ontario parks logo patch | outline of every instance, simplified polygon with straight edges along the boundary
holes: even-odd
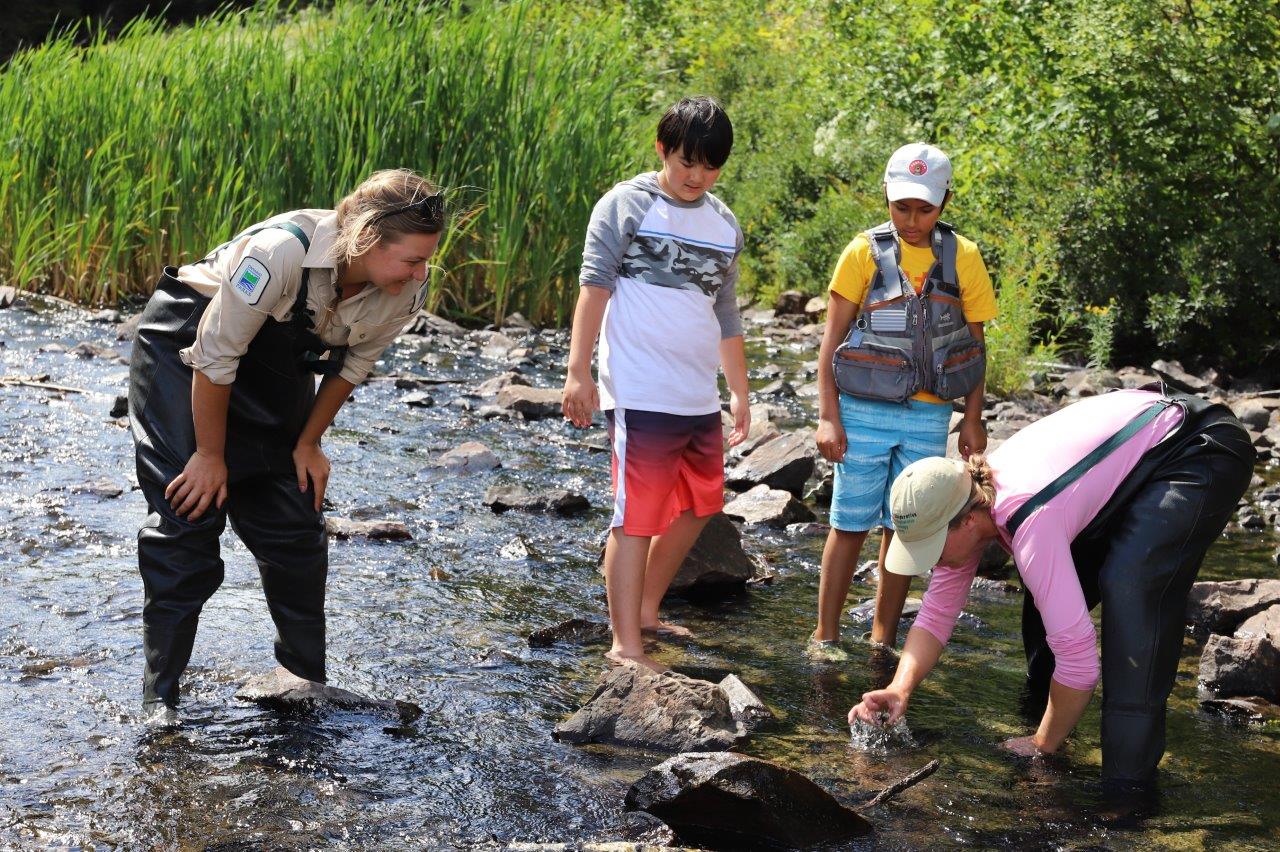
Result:
[[[243,299],[248,305],[256,305],[261,298],[270,280],[270,274],[264,265],[259,261],[250,257],[246,257],[231,276],[231,284],[233,291]]]

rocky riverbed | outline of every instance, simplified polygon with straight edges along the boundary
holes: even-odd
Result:
[[[510,844],[674,840],[624,805],[631,786],[672,755],[649,744],[575,744],[552,737],[598,689],[604,602],[596,561],[609,500],[607,443],[600,418],[591,430],[572,430],[557,414],[567,336],[513,319],[501,329],[467,330],[426,314],[395,344],[325,441],[335,469],[331,490],[330,668],[333,685],[422,707],[421,719],[334,705],[285,712],[236,700],[237,689],[272,665],[270,624],[251,558],[231,533],[223,539],[228,578],[205,612],[184,700],[182,729],[151,736],[138,724],[140,592],[132,540],[145,508],[134,486],[130,435],[116,403],[125,388],[131,332],[126,318],[19,298],[0,317],[0,663],[0,845],[22,847],[506,848]],[[722,685],[732,673],[776,718],[747,732],[729,713],[723,725],[739,750],[796,771],[852,807],[935,756],[944,762],[934,777],[866,813],[877,833],[834,847],[1139,848],[1176,845],[1268,848],[1280,840],[1274,779],[1280,771],[1280,738],[1263,689],[1240,695],[1223,666],[1201,672],[1222,641],[1271,643],[1276,635],[1266,606],[1206,636],[1189,631],[1175,691],[1161,795],[1145,812],[1117,814],[1097,798],[1097,704],[1061,760],[1027,764],[995,751],[995,742],[1028,729],[1020,705],[1019,599],[997,562],[971,602],[942,668],[912,704],[913,749],[870,754],[851,750],[844,715],[853,700],[892,665],[856,638],[864,622],[849,616],[846,664],[812,664],[801,653],[813,618],[829,470],[811,446],[820,304],[746,310],[755,418],[751,439],[729,458],[730,513],[670,604],[669,615],[698,634],[694,640],[660,642],[654,655],[692,680]],[[1270,459],[1280,442],[1280,399],[1219,376],[1193,376],[1172,363],[1106,374],[1046,365],[1038,385],[1020,398],[987,400],[992,443],[1072,398],[1141,382],[1156,370],[1230,403],[1251,430],[1264,459],[1237,521],[1212,552],[1200,579],[1208,582],[1274,577],[1280,497]],[[875,592],[865,573],[849,597],[853,609]]]

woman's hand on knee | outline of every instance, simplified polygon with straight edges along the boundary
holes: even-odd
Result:
[[[225,461],[222,456],[207,454],[197,450],[188,461],[182,472],[170,482],[165,491],[165,497],[170,503],[176,514],[194,522],[206,512],[211,504],[220,509],[226,500],[228,473]]]
[[[315,511],[320,512],[331,469],[329,461],[318,444],[300,443],[294,449],[293,454],[299,491],[305,493],[310,482],[313,492],[313,504]]]

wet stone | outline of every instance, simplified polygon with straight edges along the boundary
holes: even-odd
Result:
[[[520,485],[500,485],[492,485],[486,492],[483,503],[498,515],[512,509],[535,512],[550,512],[564,516],[576,514],[590,510],[590,504],[585,496],[562,489],[553,489],[537,493],[531,492]]]
[[[1263,638],[1280,648],[1280,603],[1266,609],[1246,619],[1235,631],[1233,635],[1237,638],[1243,639],[1254,638]]]
[[[825,524],[814,522],[808,522],[804,523],[793,523],[786,526],[785,531],[788,536],[792,538],[811,538],[826,537],[829,533],[830,527]]]
[[[1204,710],[1241,723],[1255,723],[1280,722],[1280,706],[1258,696],[1239,696],[1241,697],[1203,699],[1200,703]]]
[[[0,287],[0,309],[8,308],[16,301],[17,295],[16,288],[6,285]]]
[[[1186,619],[1196,632],[1228,634],[1248,618],[1280,602],[1280,579],[1247,579],[1221,582],[1207,581],[1194,583],[1187,601]]]
[[[783,435],[766,443],[729,471],[726,476],[726,484],[734,490],[743,491],[761,484],[787,491],[796,496],[801,494],[807,481],[815,470],[816,449],[813,445],[811,435],[806,432],[796,432]]]
[[[397,541],[412,540],[412,535],[406,526],[401,522],[389,519],[365,520],[356,520],[326,515],[325,522],[326,532],[331,536],[340,540],[360,537],[372,540],[389,541]]]
[[[428,393],[421,391],[407,394],[401,398],[401,402],[411,407],[422,408],[427,408],[435,406],[435,399]]]
[[[65,351],[70,355],[83,359],[99,358],[120,359],[120,354],[116,351],[112,349],[94,344],[87,341],[82,341]]]
[[[679,841],[716,849],[773,847],[791,849],[845,842],[873,831],[871,823],[803,775],[778,764],[739,754],[680,754],[653,768],[629,789],[624,803],[627,810],[641,810],[660,818],[675,831]]]
[[[484,381],[471,392],[476,396],[487,398],[496,396],[503,388],[514,385],[529,386],[528,380],[517,372],[509,371]]]
[[[273,671],[252,678],[235,694],[238,699],[280,709],[312,709],[325,705],[347,710],[368,710],[395,714],[404,722],[411,722],[421,717],[422,711],[419,706],[410,702],[369,698],[347,690],[303,679],[277,666]]]
[[[127,396],[121,395],[117,395],[114,399],[112,406],[109,412],[110,418],[119,418],[128,415],[128,400]]]
[[[744,458],[766,443],[780,436],[781,432],[775,424],[768,420],[757,420],[753,419],[747,437],[743,442],[729,449],[728,454],[731,458]],[[732,421],[728,425],[728,430],[732,430]]]
[[[444,318],[422,309],[404,332],[405,334],[420,335],[436,335],[450,337],[460,337],[466,334],[466,329]]]
[[[122,315],[118,310],[110,309],[103,309],[94,313],[89,316],[89,321],[97,323],[112,324],[116,324],[120,323],[122,319]]]
[[[764,386],[757,391],[758,395],[782,399],[789,398],[794,398],[796,395],[796,390],[790,383],[784,380],[776,380]]]
[[[856,622],[862,622],[868,626],[873,622],[875,611],[875,598],[873,597],[859,603],[849,609],[847,614]],[[922,599],[910,597],[905,600],[901,617],[901,623],[905,624],[914,618],[918,613],[922,604]]]
[[[511,352],[516,349],[517,345],[515,341],[500,332],[495,332],[481,349],[481,357],[496,360],[506,359]]]
[[[137,330],[141,322],[142,314],[138,313],[126,318],[116,326],[115,331],[116,341],[122,341],[132,340],[136,336]]]
[[[497,408],[517,413],[527,420],[537,420],[561,415],[561,390],[552,388],[535,388],[518,385],[509,385],[498,391],[496,402]]]
[[[1280,650],[1267,639],[1258,637],[1242,638],[1215,635],[1209,637],[1201,657],[1199,678],[1201,687],[1216,697],[1259,696],[1270,701],[1280,700]]]
[[[501,462],[495,454],[483,443],[473,441],[464,443],[442,454],[438,461],[441,466],[455,472],[463,473],[492,470],[501,466]]]
[[[608,623],[594,620],[579,618],[572,618],[555,625],[537,630],[528,635],[528,643],[530,647],[542,648],[562,643],[575,645],[604,644],[612,641],[612,632]]]
[[[731,714],[747,731],[752,732],[767,724],[776,721],[776,717],[753,690],[748,686],[735,674],[729,674],[720,681],[718,685],[728,700]]]
[[[529,331],[534,329],[534,324],[518,312],[513,312],[504,319],[502,325],[502,329],[514,329],[520,331]]]
[[[737,519],[751,525],[760,524],[778,528],[783,528],[790,524],[815,520],[813,512],[789,492],[773,489],[766,485],[760,485],[737,496],[724,507],[724,514],[731,518]]]
[[[721,512],[710,519],[686,557],[669,588],[668,594],[700,596],[708,594],[736,591],[752,580],[768,572],[762,562],[746,553],[742,545],[741,534],[735,524]]]
[[[500,548],[499,553],[500,557],[509,561],[516,561],[529,559],[538,560],[542,558],[540,554],[523,535],[516,535]]]
[[[744,727],[733,717],[728,698],[718,685],[672,672],[656,673],[632,662],[611,668],[602,675],[595,692],[582,708],[569,719],[555,726],[553,735],[556,740],[575,744],[606,743],[663,751],[724,751],[739,743],[746,735]]]
[[[104,499],[114,499],[120,497],[124,492],[124,488],[106,479],[97,481],[84,483],[70,487],[68,490],[74,493],[87,494]]]

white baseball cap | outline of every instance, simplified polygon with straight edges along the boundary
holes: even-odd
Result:
[[[902,575],[921,575],[937,564],[944,548],[950,523],[969,503],[974,487],[965,462],[939,457],[929,457],[909,464],[892,484],[890,499],[890,509],[895,531],[885,558],[885,570]]]
[[[935,206],[941,206],[952,183],[952,169],[949,157],[938,148],[924,143],[913,143],[901,147],[892,154],[885,171],[884,180],[887,197],[890,202],[908,198],[923,200]]]

